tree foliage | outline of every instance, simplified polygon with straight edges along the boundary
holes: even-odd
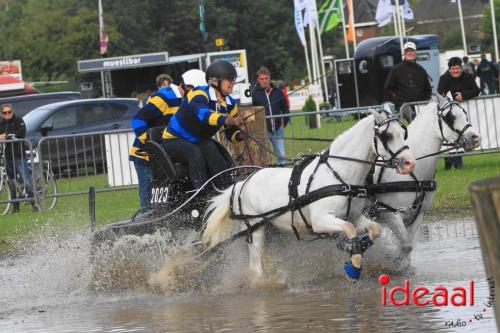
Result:
[[[102,0],[106,27],[109,38],[109,51],[106,57],[166,51],[173,55],[219,51],[214,42],[216,38],[225,38],[225,49],[247,49],[250,77],[261,66],[268,66],[274,79],[302,79],[305,75],[304,51],[295,30],[293,0],[241,0],[237,1],[205,0],[205,23],[209,38],[204,41],[199,30],[199,0]],[[28,80],[36,81],[78,78],[77,60],[99,58],[98,0],[0,0],[0,60],[21,59],[23,66],[23,74]],[[343,42],[340,27],[323,35],[324,53],[329,54],[338,49],[338,56],[343,57]]]

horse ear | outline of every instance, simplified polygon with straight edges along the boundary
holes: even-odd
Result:
[[[374,116],[375,122],[376,123],[380,123],[388,117],[386,115],[385,117],[385,112],[383,111],[370,110],[370,113]]]
[[[437,104],[440,106],[445,105],[443,104],[447,103],[447,98],[444,97],[439,94],[437,94],[435,95]]]

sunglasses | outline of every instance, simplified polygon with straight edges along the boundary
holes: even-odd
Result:
[[[7,111],[2,111],[2,115],[3,114],[5,115],[10,114],[14,112],[11,110]]]

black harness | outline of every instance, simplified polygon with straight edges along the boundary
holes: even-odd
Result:
[[[330,155],[329,150],[325,151],[319,155],[308,155],[304,156],[294,164],[288,186],[289,198],[288,204],[260,214],[249,215],[243,213],[242,209],[241,194],[247,183],[259,170],[253,173],[245,179],[240,188],[238,193],[236,193],[236,184],[233,185],[230,200],[230,215],[231,219],[244,221],[247,229],[235,235],[231,239],[247,234],[247,242],[252,242],[252,233],[273,219],[288,212],[292,212],[292,221],[291,226],[298,240],[300,240],[299,234],[294,223],[294,215],[295,211],[299,212],[306,227],[309,232],[321,238],[326,235],[321,235],[314,232],[311,225],[307,220],[302,210],[306,206],[321,199],[333,196],[347,196],[348,202],[345,219],[349,217],[352,199],[355,197],[365,198],[370,195],[367,189],[366,185],[353,185],[347,184],[333,168],[329,162],[329,158],[334,158],[363,163],[367,163],[373,166],[378,165],[382,165],[388,168],[396,168],[399,164],[397,157],[401,152],[410,148],[406,145],[394,152],[390,149],[387,142],[390,138],[387,129],[391,121],[400,121],[398,117],[391,117],[386,119],[382,123],[374,125],[375,133],[374,138],[376,154],[380,157],[377,146],[377,138],[379,138],[387,152],[391,155],[390,159],[386,161],[372,162],[353,158]],[[333,175],[340,183],[326,186],[310,191],[311,185],[318,170],[319,166],[325,164]],[[303,170],[317,158],[318,162],[307,181],[305,193],[299,196],[298,186],[299,186]],[[235,212],[235,208],[233,204],[235,196],[237,194],[238,208],[238,212]],[[249,219],[263,219],[252,225],[250,223]],[[407,135],[406,127],[401,124],[405,131],[405,140]],[[388,125],[386,129],[382,131],[380,130],[384,125]]]
[[[364,212],[368,218],[373,219],[377,218],[379,212],[386,211],[394,213],[403,213],[412,210],[417,210],[414,217],[410,222],[404,223],[407,227],[411,226],[416,220],[422,208],[426,193],[436,191],[437,185],[435,181],[420,181],[413,173],[409,175],[415,180],[410,181],[386,182],[382,183],[382,177],[385,170],[385,166],[382,166],[376,183],[373,183],[373,179],[375,167],[372,167],[366,178],[366,184],[367,190],[370,195],[371,203],[366,207]],[[467,121],[469,121],[466,110],[460,106],[458,102],[454,101],[449,101],[442,107],[437,106],[438,122],[440,131],[444,145],[452,147],[445,151],[455,149],[460,146],[464,134],[467,129],[473,125],[468,122],[463,129],[459,130],[454,127],[454,117],[451,112],[452,106],[458,106],[465,113]],[[396,192],[415,192],[415,198],[412,204],[408,207],[396,208],[376,199],[376,194],[391,193]],[[443,122],[453,131],[458,134],[458,138],[454,142],[450,142],[444,137],[443,128]],[[417,160],[440,154],[444,151],[438,152],[430,154],[417,158]],[[447,109],[450,111],[444,115]]]

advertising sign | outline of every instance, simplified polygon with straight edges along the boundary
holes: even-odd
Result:
[[[15,60],[11,61],[0,61],[0,75],[10,75],[22,80],[22,76],[21,61],[19,60]]]
[[[218,60],[224,60],[230,62],[236,69],[238,75],[236,84],[234,86],[232,96],[242,104],[251,104],[252,102],[251,97],[246,97],[245,92],[249,87],[248,64],[247,66],[246,50],[233,50],[231,51],[223,51],[219,52],[207,53],[207,67],[212,63]]]

